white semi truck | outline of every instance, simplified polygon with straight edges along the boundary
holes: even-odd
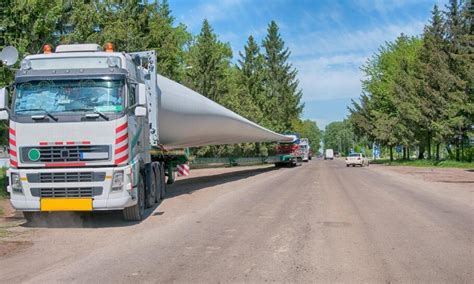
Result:
[[[67,211],[123,210],[123,215],[126,220],[140,221],[144,216],[144,208],[152,206],[164,197],[166,174],[172,182],[176,165],[187,161],[187,154],[180,149],[195,146],[232,143],[281,140],[285,137],[258,126],[187,88],[157,74],[155,51],[131,53],[115,52],[109,43],[104,50],[97,44],[60,45],[53,52],[51,47],[45,46],[44,53],[25,57],[22,61],[20,70],[16,72],[14,84],[10,86],[11,96],[5,88],[0,90],[0,117],[9,121],[9,136],[10,168],[7,173],[9,183],[7,189],[10,193],[12,205],[29,220],[44,212]]]
[[[302,160],[304,161],[302,162],[307,162],[311,159],[310,146],[308,138],[301,138],[300,141],[300,151],[302,152],[303,156]]]

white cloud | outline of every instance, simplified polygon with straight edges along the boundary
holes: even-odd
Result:
[[[299,73],[298,77],[300,81],[300,86],[303,90],[303,101],[308,101],[327,100],[347,98],[355,98],[359,96],[361,91],[361,83],[362,75],[360,71],[356,69],[348,69],[322,70],[315,69]]]
[[[387,41],[393,41],[401,33],[409,35],[417,35],[421,32],[425,23],[421,21],[413,21],[402,25],[392,24],[375,27],[369,30],[345,30],[318,32],[307,34],[288,41],[292,55],[291,59],[294,66],[298,71],[298,77],[303,93],[303,102],[359,97],[361,93],[361,81],[363,74],[360,70],[360,66],[383,44]]]
[[[243,12],[244,7],[243,5],[249,0],[216,0],[200,4],[195,8],[191,10],[185,15],[180,18],[180,21],[185,23],[191,30],[201,25],[204,18],[208,19],[211,23],[214,22],[230,18],[235,17],[235,15]]]
[[[376,11],[380,13],[385,13],[390,12],[397,9],[421,3],[432,3],[434,0],[358,0],[353,3],[361,9],[365,11]],[[445,2],[439,0],[436,2]]]
[[[311,56],[315,54],[329,54],[353,52],[359,52],[369,53],[375,50],[386,41],[392,41],[402,33],[409,35],[417,35],[422,32],[425,22],[416,20],[409,23],[399,24],[390,24],[379,27],[375,27],[370,30],[355,30],[348,28],[331,31],[321,31],[304,34],[292,39],[288,41],[293,57],[306,56]]]

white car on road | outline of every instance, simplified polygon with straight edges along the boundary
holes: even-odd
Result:
[[[365,156],[364,154],[360,153],[353,153],[346,157],[346,165],[347,167],[351,166],[355,166],[358,165],[362,167],[367,166],[369,166],[369,161]]]

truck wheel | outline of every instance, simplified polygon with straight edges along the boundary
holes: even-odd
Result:
[[[146,208],[148,208],[152,207],[155,203],[157,191],[156,188],[157,188],[156,183],[156,178],[154,172],[154,168],[153,164],[148,164],[145,169],[146,187]]]
[[[24,211],[22,212],[24,217],[27,221],[28,223],[33,222],[40,216],[40,212]]]
[[[159,177],[158,177],[160,181],[159,183],[159,187],[161,191],[160,199],[164,199],[167,191],[166,188],[166,181],[165,168],[163,164],[161,163],[160,162],[159,171]]]
[[[140,174],[139,177],[137,191],[137,202],[134,206],[128,207],[123,210],[123,218],[128,221],[140,221],[143,219],[145,207],[145,187],[143,174]]]

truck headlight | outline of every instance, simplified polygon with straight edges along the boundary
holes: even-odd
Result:
[[[124,183],[124,172],[122,171],[117,171],[116,173],[115,171],[112,180],[112,191],[117,191],[122,190]]]
[[[16,193],[23,193],[23,189],[22,187],[20,175],[17,173],[11,173],[11,183],[12,191]]]

